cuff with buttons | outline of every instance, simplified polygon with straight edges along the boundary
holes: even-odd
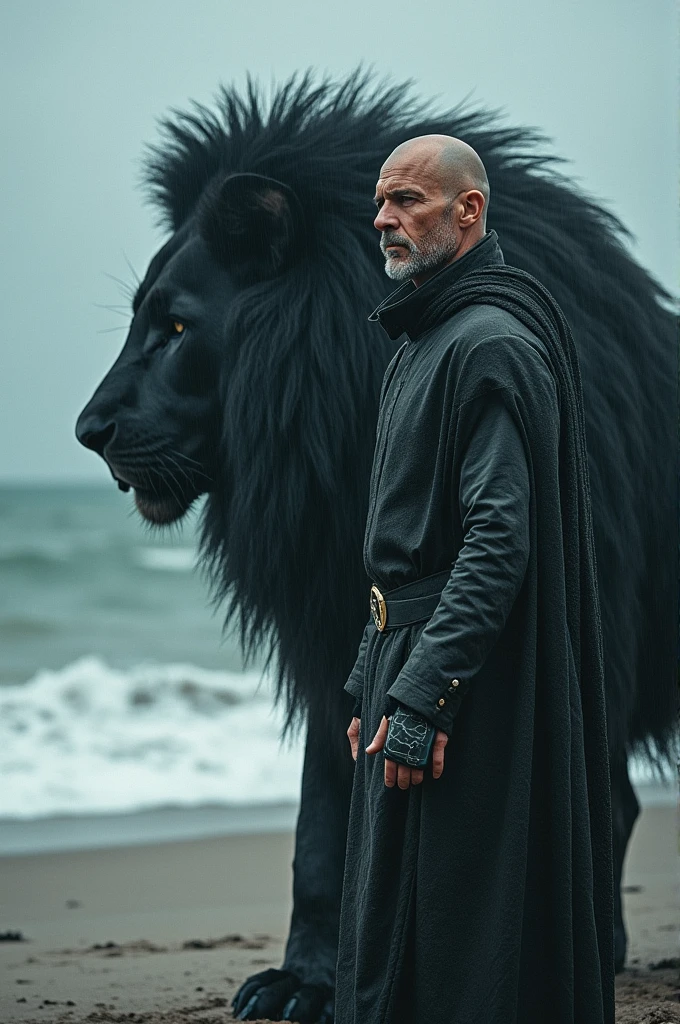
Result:
[[[434,698],[422,696],[422,691],[414,692],[404,677],[400,676],[395,684],[405,695],[397,697],[392,693],[388,693],[386,699],[386,706],[393,708],[400,705],[418,713],[437,728],[450,735],[453,727],[453,722],[462,702],[462,698],[467,692],[469,688],[469,681],[453,677],[450,681],[445,691]],[[407,685],[410,692],[406,700]],[[390,712],[386,710],[384,713],[389,716]]]
[[[454,718],[458,711],[464,695],[469,687],[469,681],[452,678],[444,694],[438,698],[433,711],[432,721],[436,726],[449,734]]]

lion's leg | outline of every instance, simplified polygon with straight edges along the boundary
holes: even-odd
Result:
[[[336,963],[340,906],[353,764],[347,740],[340,756],[334,743],[330,751],[327,730],[309,727],[303,771],[301,804],[297,825],[294,863],[293,908],[290,929],[283,966],[280,971],[271,970],[255,975],[244,983],[234,1000],[235,1016],[243,1020],[267,1017],[305,1022],[332,1021],[332,1005]]]
[[[334,986],[340,909],[353,766],[348,741],[343,737],[346,747],[343,751],[347,764],[340,766],[329,754],[327,738],[321,733],[310,729],[306,748],[302,785],[302,801],[297,825],[293,891],[294,903],[284,967],[300,975],[306,983]]]
[[[627,936],[623,918],[622,894],[621,889],[623,868],[627,846],[636,820],[639,813],[639,804],[629,778],[626,758],[622,757],[610,765],[612,797],[612,807],[615,919],[615,968],[617,972],[622,970],[625,964],[627,944]]]

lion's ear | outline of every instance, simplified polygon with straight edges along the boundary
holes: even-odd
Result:
[[[302,239],[304,217],[301,205],[292,189],[276,179],[253,173],[239,173],[228,176],[205,196],[198,213],[199,230],[209,247],[214,258],[226,266],[244,283],[250,283],[277,275],[285,269],[293,259]]]

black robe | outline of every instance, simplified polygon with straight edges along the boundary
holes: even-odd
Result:
[[[361,729],[350,813],[337,968],[336,1024],[612,1024],[614,1020],[613,907],[610,801],[599,618],[592,600],[594,569],[591,522],[582,514],[580,547],[575,543],[574,479],[567,473],[561,428],[568,398],[549,347],[516,316],[495,304],[474,303],[431,325],[433,308],[477,272],[505,266],[494,231],[416,290],[410,282],[398,289],[372,314],[393,337],[408,336],[386,370],[381,397],[364,551],[366,571],[383,592],[452,566],[451,576],[431,621],[380,633],[369,619],[347,688],[361,703]],[[367,756],[364,749],[394,700],[419,711],[449,734],[443,776],[404,791],[384,787],[384,755]],[[589,490],[581,480],[578,506],[588,514]]]

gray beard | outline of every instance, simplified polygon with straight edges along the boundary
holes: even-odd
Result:
[[[447,223],[442,219],[432,231],[422,239],[419,247],[404,236],[394,233],[384,232],[379,245],[385,257],[385,272],[389,278],[395,281],[403,281],[426,271],[438,269],[446,264],[456,252],[456,242]],[[385,252],[386,246],[399,242],[408,248],[408,256],[391,256]]]

